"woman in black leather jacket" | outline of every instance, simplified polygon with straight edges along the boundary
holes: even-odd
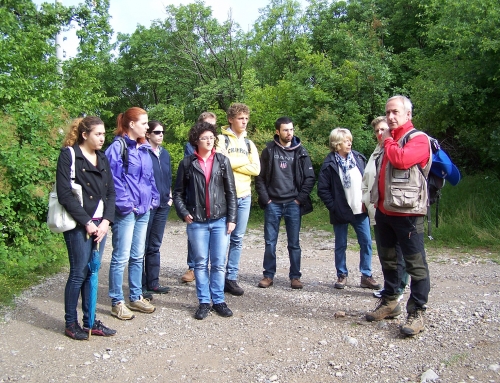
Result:
[[[215,126],[205,122],[199,122],[189,131],[189,141],[195,149],[195,153],[184,158],[179,165],[174,193],[174,203],[178,216],[188,224],[187,231],[194,255],[195,261],[195,277],[199,306],[195,314],[195,319],[205,319],[211,309],[209,302],[213,302],[212,309],[225,318],[233,315],[232,311],[226,306],[224,294],[225,271],[226,255],[230,233],[234,230],[235,226],[237,210],[237,199],[233,172],[228,158],[215,151],[217,136]],[[210,272],[208,265],[210,261]]]

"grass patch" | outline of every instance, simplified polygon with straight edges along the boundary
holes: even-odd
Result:
[[[446,367],[450,367],[468,358],[468,353],[464,352],[465,353],[460,353],[452,355],[447,359],[442,362]]]

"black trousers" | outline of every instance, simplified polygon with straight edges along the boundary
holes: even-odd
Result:
[[[412,312],[417,309],[424,310],[427,302],[430,289],[430,276],[424,246],[424,216],[390,216],[383,213],[377,209],[375,217],[380,243],[380,249],[379,256],[385,281],[383,294],[385,298],[391,300],[396,299],[401,276],[398,276],[398,263],[396,249],[397,244],[399,243],[406,266],[406,270],[411,278],[410,289],[411,293],[407,305],[407,312]]]

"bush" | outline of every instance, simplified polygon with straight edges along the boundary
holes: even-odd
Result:
[[[0,215],[2,223],[0,227],[0,275],[21,277],[29,273],[42,270],[55,264],[60,263],[65,259],[65,249],[62,237],[51,233],[45,225],[49,192],[55,180],[56,163],[62,138],[62,128],[67,117],[62,110],[55,110],[54,106],[48,103],[40,103],[33,101],[22,105],[10,111],[10,115],[3,114],[0,119]]]

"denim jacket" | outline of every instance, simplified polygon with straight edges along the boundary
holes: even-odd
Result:
[[[125,174],[121,150],[121,144],[116,140],[106,149],[105,153],[109,161],[115,185],[116,195],[116,212],[122,215],[126,215],[132,212],[139,215],[159,206],[160,198],[158,190],[155,182],[151,158],[148,152],[150,145],[146,143],[137,147],[137,142],[126,135],[124,137],[127,145],[129,165],[127,174]]]

